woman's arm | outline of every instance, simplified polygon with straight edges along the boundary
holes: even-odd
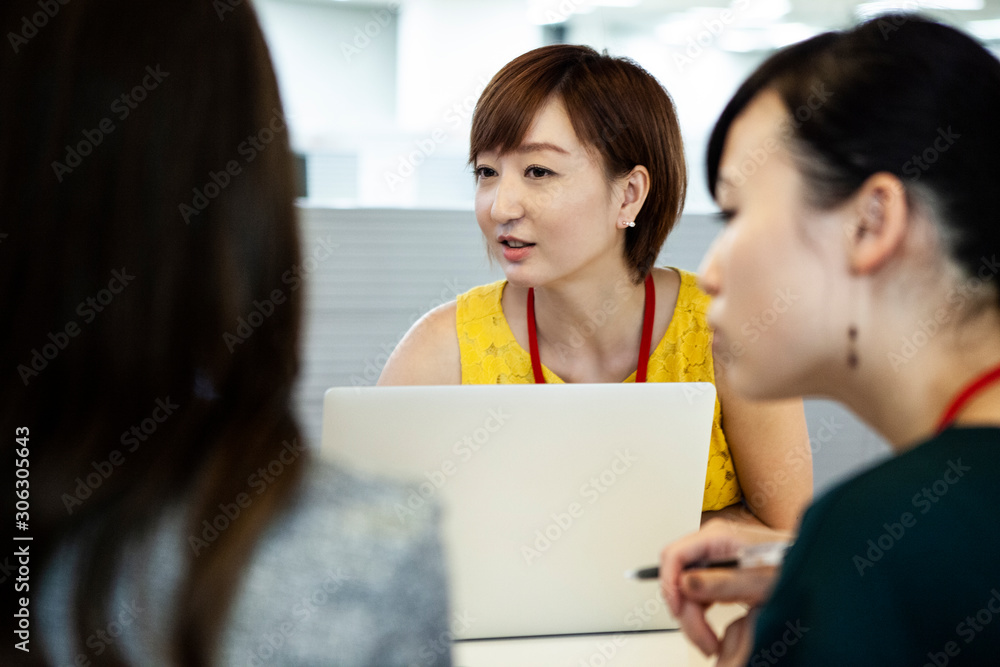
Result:
[[[722,410],[722,425],[746,504],[703,513],[703,522],[716,516],[779,529],[795,529],[812,498],[813,484],[812,458],[802,399],[760,402],[746,400],[733,391],[726,380],[725,366],[716,360],[715,368],[716,386]]]
[[[390,356],[378,379],[377,385],[438,385],[461,384],[461,361],[456,324],[456,303],[452,301],[433,309],[416,322],[402,339]]]

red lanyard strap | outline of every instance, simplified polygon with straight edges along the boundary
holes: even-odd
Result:
[[[655,307],[655,288],[651,273],[646,275],[645,284],[645,303],[643,325],[635,382],[639,383],[646,382],[648,362],[650,353]]]
[[[951,402],[939,421],[936,432],[939,433],[948,427],[954,420],[962,409],[975,395],[1000,379],[1000,364],[977,378],[964,387]]]
[[[534,295],[533,288],[529,288],[527,299],[527,320],[529,343],[529,347],[534,378],[536,384],[542,384],[546,382],[543,375],[538,346],[534,307]]]
[[[642,332],[638,357],[635,382],[646,382],[648,362],[650,352],[655,311],[655,288],[652,275],[648,274],[645,280],[645,303]],[[546,382],[543,373],[539,353],[535,317],[533,288],[529,288],[527,299],[527,321],[529,345],[533,375],[536,384],[542,384]]]

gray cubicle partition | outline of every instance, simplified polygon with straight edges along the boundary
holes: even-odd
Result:
[[[420,315],[470,288],[502,277],[502,273],[488,263],[479,229],[472,211],[377,209],[329,209],[302,207],[303,239],[303,265],[293,268],[284,289],[305,288],[307,305],[302,374],[297,402],[306,437],[315,445],[319,444],[323,392],[330,386],[373,385],[393,347]],[[828,401],[811,400],[806,403],[817,493],[854,471],[868,466],[889,454],[885,442],[838,405]],[[657,263],[694,271],[719,228],[709,215],[685,215],[668,240]]]

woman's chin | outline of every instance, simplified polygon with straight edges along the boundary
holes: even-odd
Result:
[[[525,271],[523,267],[504,263],[502,267],[508,284],[517,287],[526,289],[538,285],[538,276],[529,271]]]

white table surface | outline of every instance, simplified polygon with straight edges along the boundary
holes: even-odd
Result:
[[[458,641],[453,648],[453,660],[455,667],[589,667],[606,667],[620,665],[624,667],[707,667],[714,664],[714,659],[705,658],[679,631],[640,632],[513,639]],[[719,629],[746,612],[737,605],[718,605],[711,610],[709,618],[714,628]]]

